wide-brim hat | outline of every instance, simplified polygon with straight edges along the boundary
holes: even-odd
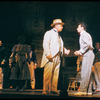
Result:
[[[65,23],[61,21],[63,20],[60,19],[56,19],[52,21],[54,22],[51,24],[51,28],[52,27],[57,24],[61,24],[64,25]]]

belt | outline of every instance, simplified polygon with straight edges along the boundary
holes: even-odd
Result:
[[[94,51],[93,50],[93,48],[89,48],[82,54],[84,54],[90,50]]]

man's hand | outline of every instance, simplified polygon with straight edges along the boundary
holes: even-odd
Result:
[[[50,61],[52,61],[53,58],[52,58],[51,54],[45,57]]]
[[[67,56],[70,52],[70,51],[69,48],[66,52]]]
[[[9,63],[9,67],[10,69],[12,65],[10,64],[12,63]]]
[[[34,64],[34,69],[36,69],[37,68],[37,64]]]
[[[73,53],[77,56],[78,56],[82,53],[80,51],[76,51]]]
[[[2,60],[1,65],[4,65],[4,62]]]
[[[81,71],[79,70],[81,69],[77,68],[77,72]]]

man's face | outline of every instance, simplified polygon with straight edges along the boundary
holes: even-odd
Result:
[[[78,25],[77,30],[78,33],[80,34],[83,29],[84,28],[80,25]]]
[[[96,43],[95,48],[98,49],[99,49],[100,45],[99,43]]]
[[[60,32],[61,32],[63,28],[63,25],[61,24],[56,24],[55,27],[59,33]]]

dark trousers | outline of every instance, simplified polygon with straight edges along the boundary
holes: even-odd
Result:
[[[59,74],[58,85],[58,89],[60,90],[60,94],[63,95],[68,96],[68,92],[67,91],[69,83],[69,80],[64,73],[65,70],[63,65],[62,67],[63,63],[62,65],[62,59],[61,57],[61,62]]]

